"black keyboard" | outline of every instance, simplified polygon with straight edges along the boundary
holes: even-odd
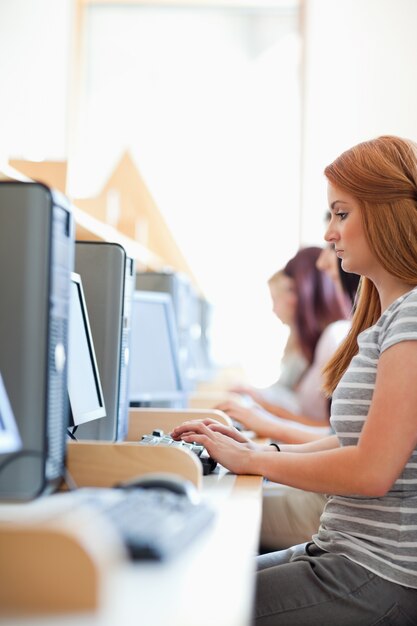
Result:
[[[172,492],[162,488],[146,488],[136,487],[127,489],[83,488],[75,492],[82,502],[102,514],[110,521],[122,539],[131,559],[136,560],[166,560],[180,553],[208,529],[214,518],[214,511],[203,503],[193,503],[187,495]]]
[[[201,462],[203,467],[203,475],[209,474],[217,467],[217,462],[210,457],[205,447],[196,443],[189,443],[182,441],[175,441],[170,435],[166,434],[160,429],[156,429],[152,433],[143,436],[139,443],[143,445],[149,445],[153,446],[158,445],[163,445],[181,448],[188,449],[197,455]]]

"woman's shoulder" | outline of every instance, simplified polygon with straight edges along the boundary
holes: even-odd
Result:
[[[346,336],[351,326],[351,320],[343,319],[330,323],[323,331],[319,339],[319,343],[323,343],[327,341],[336,341],[341,342]]]
[[[375,332],[369,335],[376,343],[380,345],[381,352],[393,345],[402,341],[413,340],[417,340],[417,288],[414,288],[395,301],[388,307],[372,330]]]
[[[375,329],[375,332],[380,333],[390,328],[393,323],[397,323],[403,318],[415,319],[417,314],[417,287],[415,287],[405,293],[392,302],[383,312],[378,320],[371,329]]]
[[[402,309],[409,307],[415,307],[417,304],[417,286],[413,288],[398,299],[394,305],[397,303],[398,307]]]
[[[314,362],[324,363],[328,361],[348,334],[351,324],[350,320],[338,320],[328,325],[323,331],[316,345]]]

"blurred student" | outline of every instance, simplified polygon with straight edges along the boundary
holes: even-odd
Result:
[[[278,380],[268,388],[262,390],[246,386],[234,387],[231,391],[249,396],[260,405],[263,400],[275,401],[278,397],[286,408],[296,410],[298,403],[295,392],[296,387],[308,367],[309,363],[302,346],[300,335],[297,328],[296,317],[297,299],[298,301],[296,286],[293,279],[282,269],[275,273],[268,281],[268,286],[272,303],[272,310],[276,317],[290,330],[281,360],[280,375]]]
[[[307,491],[265,480],[263,486],[262,517],[260,539],[260,547],[263,552],[281,549],[306,541],[319,529],[320,517],[327,500],[324,494]],[[317,261],[317,267],[331,278],[343,297],[348,297],[351,309],[353,308],[359,281],[359,275],[344,273],[333,246],[329,246],[323,249]],[[300,426],[296,425],[292,428],[290,423],[275,419],[271,425],[270,437],[278,442],[297,443],[312,441],[332,432],[329,425],[328,430],[310,432],[303,429],[300,433]]]
[[[298,328],[304,320],[297,315],[297,287],[302,293],[300,300],[300,309],[312,310],[314,305],[311,296],[303,286],[308,277],[300,276],[297,285],[293,278],[282,268],[270,277],[268,281],[268,286],[272,303],[272,311],[281,322],[288,327],[289,333],[281,361],[280,374],[279,379],[271,386],[261,389],[246,385],[235,385],[230,391],[251,397],[254,401],[262,407],[266,401],[280,403],[287,409],[297,411],[299,405],[296,395],[296,388],[302,376],[310,365],[302,345],[303,338],[302,331]],[[345,317],[349,318],[359,278],[341,271],[340,262],[332,248],[323,248],[318,255],[313,272],[317,269],[326,273],[333,282]]]
[[[282,272],[288,283],[286,293],[282,288],[271,292],[274,313],[281,315],[285,311],[284,323],[289,324],[292,362],[297,354],[304,358],[305,368],[292,392],[293,399],[291,410],[288,406],[288,389],[284,398],[286,405],[265,398],[261,392],[248,388],[236,388],[243,393],[249,393],[259,406],[246,407],[234,401],[226,401],[219,404],[216,408],[225,412],[234,420],[263,437],[269,437],[288,443],[300,443],[311,440],[310,433],[315,431],[317,438],[323,435],[322,428],[329,428],[329,403],[322,389],[322,370],[350,329],[350,315],[352,308],[350,281],[358,283],[359,277],[347,278],[344,272],[340,270],[336,255],[329,250],[325,252],[319,247],[301,249],[286,266]],[[297,427],[295,423],[321,428],[312,430]],[[285,306],[277,300],[280,295],[285,297]],[[327,270],[322,272],[319,267],[320,263]],[[288,292],[291,287],[291,307]],[[275,398],[279,398],[277,385]],[[345,286],[349,280],[349,288]]]
[[[199,442],[224,467],[237,474],[254,474],[305,490],[329,494],[318,531],[308,543],[257,557],[258,568],[253,623],[259,626],[339,626],[417,623],[417,384],[417,143],[397,137],[384,136],[357,145],[343,153],[325,169],[331,219],[324,238],[335,247],[344,270],[362,275],[361,288],[349,334],[327,366],[325,373],[325,388],[332,400],[331,424],[336,434],[307,444],[274,446],[256,444],[238,431],[210,420],[186,422],[172,431],[173,438]]]

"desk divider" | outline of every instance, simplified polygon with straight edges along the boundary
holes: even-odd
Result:
[[[127,437],[127,441],[139,441],[142,435],[149,434],[155,429],[160,429],[169,434],[173,428],[189,420],[202,420],[206,418],[214,419],[225,425],[232,425],[231,419],[222,411],[211,409],[178,409],[144,408],[131,408],[129,412],[129,425]]]
[[[0,508],[0,615],[64,613],[96,610],[100,605],[104,578],[116,563],[122,563],[126,556],[118,538],[105,520],[98,516],[74,509],[57,514],[52,505],[55,496],[45,496],[29,503],[16,505],[15,517],[5,514],[10,507]],[[202,485],[202,466],[196,455],[188,450],[179,448],[143,446],[137,444],[141,436],[159,427],[168,433],[177,425],[189,419],[202,419],[210,417],[228,426],[231,422],[227,415],[215,410],[137,409],[130,410],[128,441],[119,443],[84,441],[67,443],[67,468],[77,487],[109,487],[138,475],[157,472],[175,473],[191,481],[199,490]],[[30,511],[38,511],[45,507],[43,520],[36,516],[31,520]]]
[[[245,406],[244,402],[241,395],[237,393],[228,391],[215,391],[207,390],[205,391],[199,391],[189,392],[187,400],[189,409],[213,409],[218,405],[227,401],[232,401],[237,403],[238,405]]]
[[[105,442],[68,442],[67,453],[67,465],[69,473],[77,486],[113,487],[118,483],[132,478],[139,475],[157,472],[165,472],[174,473],[190,481],[200,490],[202,482],[202,466],[196,455],[187,450],[179,448],[144,446],[132,442],[109,443]]]
[[[0,622],[6,616],[12,617],[94,611],[101,605],[105,578],[115,567],[123,565],[127,557],[120,539],[108,522],[95,512],[77,509],[72,502],[66,502],[58,495],[38,499],[25,504],[7,505],[0,512]]]
[[[202,419],[209,417],[227,425],[231,423],[230,418],[219,410],[189,410],[132,408],[129,413],[129,428],[126,442],[68,442],[67,451],[67,468],[77,486],[92,486],[111,487],[119,482],[143,474],[157,472],[175,473],[192,482],[197,488],[201,488],[202,478],[202,466],[197,456],[185,449],[162,446],[142,446],[137,444],[142,435],[151,433],[156,427],[168,433],[176,426],[187,420]]]

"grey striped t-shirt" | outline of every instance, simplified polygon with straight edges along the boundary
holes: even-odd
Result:
[[[314,542],[324,550],[341,554],[388,580],[410,587],[417,588],[417,447],[409,459],[401,474],[387,494],[383,497],[343,496],[330,496],[323,512],[319,531],[313,538]],[[370,406],[374,389],[379,356],[390,346],[405,340],[417,340],[417,287],[392,303],[384,312],[376,324],[360,334],[358,338],[359,350],[333,393],[331,423],[342,445],[356,445]]]

